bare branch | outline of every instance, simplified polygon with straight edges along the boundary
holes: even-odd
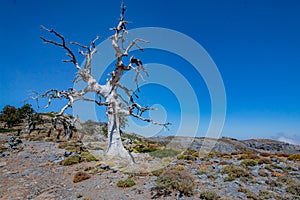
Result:
[[[71,61],[75,66],[78,70],[81,70],[80,66],[78,65],[76,57],[72,50],[66,45],[65,38],[63,36],[53,29],[50,30],[43,26],[41,26],[39,27],[43,30],[49,31],[47,32],[52,33],[61,39],[61,43],[46,39],[44,37],[40,37],[45,43],[49,43],[53,44],[57,46],[59,46],[66,50],[72,59]]]
[[[138,44],[137,41],[147,43],[148,43],[150,42],[139,38],[135,38],[128,46],[123,54],[123,56],[128,56],[128,54],[130,50],[133,46],[135,46],[141,50],[142,51],[143,51],[143,47],[142,49]]]
[[[131,115],[134,117],[146,122],[151,123],[155,125],[163,126],[164,127],[168,129],[168,126],[172,124],[169,122],[165,123],[161,123],[157,122],[152,119],[148,118],[143,118],[142,116],[132,113]]]

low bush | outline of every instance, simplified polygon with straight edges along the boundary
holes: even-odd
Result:
[[[18,130],[12,129],[10,129],[0,128],[0,133],[7,133],[16,131]]]
[[[268,177],[269,176],[269,172],[268,174],[265,170],[262,169],[259,169],[258,172],[259,175],[263,177]]]
[[[235,155],[239,155],[241,153],[237,152],[232,152],[231,155],[234,156]]]
[[[91,153],[87,152],[83,152],[80,154],[87,162],[98,161]]]
[[[158,187],[163,188],[172,189],[178,191],[182,194],[189,196],[193,195],[194,184],[194,180],[193,176],[185,171],[183,171],[176,169],[170,169],[165,171],[157,178],[156,182]]]
[[[266,152],[261,152],[260,155],[264,157],[268,157],[272,155],[271,154]]]
[[[122,188],[127,187],[131,187],[135,185],[136,183],[131,179],[127,179],[125,180],[119,180],[117,184],[118,187],[124,187]]]
[[[258,164],[258,161],[257,161],[253,159],[246,159],[242,161],[241,164],[241,165],[250,166],[254,166]]]
[[[248,153],[244,153],[240,155],[238,159],[238,160],[249,159],[259,159],[259,156],[255,155],[257,154]]]
[[[278,153],[280,154],[276,154],[276,156],[281,157],[289,157],[290,155],[291,154],[282,153]]]
[[[259,198],[256,194],[249,190],[245,188],[241,187],[239,189],[238,187],[238,192],[240,192],[244,193],[247,197],[249,199],[255,200],[259,200]]]
[[[259,165],[264,164],[271,164],[272,162],[270,158],[263,157],[258,160],[258,164],[261,164]]]
[[[286,191],[294,195],[300,196],[300,184],[293,184],[291,185],[286,188]]]
[[[227,166],[221,170],[222,175],[223,174],[227,174],[229,178],[231,178],[233,180],[236,178],[246,177],[250,177],[250,175],[244,168],[237,166],[231,165],[229,165]]]
[[[294,162],[294,160],[299,161],[300,161],[300,154],[293,154],[292,156],[291,154],[288,158],[288,160],[293,160]]]
[[[80,182],[87,179],[91,178],[91,177],[88,173],[84,172],[78,172],[74,174],[73,178],[73,182],[75,183]]]
[[[205,192],[201,192],[199,197],[201,198],[199,199],[208,200],[215,200],[220,199],[220,196],[216,193],[213,191],[203,191]]]
[[[61,162],[62,165],[65,166],[76,164],[81,162],[82,160],[81,156],[80,156],[76,154],[72,155],[68,157]]]
[[[272,196],[271,195],[269,191],[265,190],[260,190],[258,195],[260,200],[267,200],[271,199]]]

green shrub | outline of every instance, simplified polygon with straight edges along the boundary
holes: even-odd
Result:
[[[80,155],[88,162],[97,161],[97,160],[91,153],[87,152],[82,152]]]
[[[75,154],[76,155],[72,155],[68,157],[60,163],[63,164],[61,165],[66,166],[76,164],[81,162],[82,160],[82,159],[79,155]]]
[[[177,155],[177,157],[178,160],[182,160],[186,157],[185,156],[184,154],[181,154]]]
[[[293,184],[291,185],[286,188],[286,191],[294,195],[300,196],[300,184]]]
[[[232,165],[229,165],[227,166],[221,170],[222,175],[223,174],[227,174],[228,175],[230,179],[234,180],[236,178],[246,177],[250,177],[250,175],[244,168]]]
[[[131,179],[127,179],[125,180],[119,180],[117,184],[118,187],[124,187],[122,188],[127,187],[131,187],[135,185],[135,182]]]
[[[176,169],[171,169],[164,171],[158,178],[156,181],[158,186],[158,187],[162,188],[173,189],[178,191],[182,194],[189,196],[193,195],[194,181],[192,180],[194,180],[193,176],[186,172],[187,171],[183,171]]]
[[[288,176],[279,176],[277,179],[278,182],[288,184],[293,184],[294,182],[294,180]]]
[[[241,164],[241,165],[250,166],[254,166],[258,164],[258,161],[257,161],[253,159],[246,159],[242,161]]]
[[[256,194],[249,190],[245,188],[241,187],[239,189],[238,187],[238,192],[240,192],[244,193],[247,197],[248,199],[259,200],[258,196]]]
[[[10,129],[0,128],[0,133],[7,133],[16,131],[18,130],[12,129]]]
[[[179,152],[169,149],[161,149],[163,150],[158,150],[148,153],[152,156],[160,158],[168,157],[172,157],[178,155],[179,153]]]
[[[157,149],[155,148],[149,147],[151,148],[146,147],[142,148],[144,147],[137,147],[133,149],[136,151],[134,152],[143,153],[147,153],[157,151]]]
[[[288,158],[288,160],[295,160],[300,161],[300,154],[292,154],[294,155],[290,155]]]
[[[207,200],[215,200],[220,199],[220,196],[213,191],[203,191],[205,192],[201,192],[200,195],[200,199]]]
[[[265,190],[260,190],[259,192],[259,196],[258,194],[260,200],[267,200],[271,199],[271,195],[269,191]]]

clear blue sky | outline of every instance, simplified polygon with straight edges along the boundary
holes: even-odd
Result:
[[[192,38],[202,45],[214,60],[222,76],[225,85],[227,98],[227,117],[222,135],[239,138],[287,138],[300,142],[300,6],[300,2],[296,0],[226,0],[206,0],[165,1],[159,0],[126,0],[127,11],[126,18],[133,22],[127,28],[152,27],[164,27],[184,33]],[[102,36],[105,40],[111,33],[108,29],[116,24],[119,14],[119,1],[75,0],[71,1],[47,0],[42,1],[28,0],[24,1],[16,0],[2,0],[0,8],[0,42],[1,46],[0,59],[1,70],[0,85],[0,107],[9,104],[17,107],[22,105],[22,100],[27,98],[31,90],[42,92],[50,88],[57,88],[62,89],[72,86],[71,81],[75,72],[71,66],[60,62],[64,57],[64,52],[57,48],[43,44],[39,38],[43,33],[39,28],[40,24],[57,30],[67,38],[83,43],[87,43],[97,35]],[[196,95],[200,99],[205,99],[202,104],[203,116],[209,115],[209,98],[203,89],[203,95]],[[173,103],[168,112],[176,128],[176,109],[177,103]],[[165,59],[169,56],[160,57],[158,52],[152,52],[156,59]],[[144,56],[151,61],[151,50]],[[193,72],[181,72],[190,76]],[[151,88],[149,94],[154,94],[155,90]]]

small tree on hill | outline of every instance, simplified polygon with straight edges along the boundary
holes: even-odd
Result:
[[[20,118],[21,119],[27,119],[32,118],[33,114],[34,116],[35,111],[32,107],[32,105],[30,104],[26,104],[20,108],[19,107],[17,111]]]
[[[11,128],[16,124],[20,122],[20,118],[16,107],[10,105],[6,105],[2,110],[0,116],[0,120],[6,123],[6,126],[9,128]]]
[[[107,154],[111,156],[116,156],[124,158],[131,158],[121,142],[120,127],[120,116],[132,116],[141,120],[158,125],[167,126],[169,123],[160,123],[148,118],[145,118],[141,115],[148,110],[153,110],[153,108],[141,106],[135,101],[138,97],[133,89],[128,88],[120,83],[121,78],[126,71],[134,70],[136,74],[134,81],[138,87],[138,77],[143,78],[142,74],[148,75],[141,61],[132,55],[128,60],[130,50],[135,46],[142,50],[144,50],[137,44],[146,41],[139,38],[134,39],[126,48],[124,35],[129,34],[126,28],[127,22],[124,18],[126,8],[122,2],[121,9],[121,14],[117,26],[111,29],[114,33],[110,38],[112,42],[112,46],[115,51],[115,56],[116,60],[115,65],[115,69],[110,73],[110,77],[105,84],[101,85],[97,81],[93,76],[91,72],[91,65],[93,57],[97,51],[95,44],[99,37],[92,41],[88,47],[77,42],[67,42],[63,36],[55,30],[42,27],[40,28],[57,37],[58,41],[51,40],[41,37],[41,38],[45,43],[49,43],[62,48],[66,51],[69,59],[64,61],[73,64],[77,71],[74,81],[76,82],[80,80],[86,83],[85,89],[78,91],[72,88],[60,91],[55,89],[52,89],[37,97],[48,98],[49,102],[47,106],[51,103],[51,100],[56,98],[59,99],[66,98],[68,102],[59,112],[55,117],[56,118],[62,116],[66,109],[71,107],[75,102],[80,100],[93,102],[100,106],[105,106],[108,119],[108,141]],[[72,49],[72,45],[80,48],[79,52],[85,59],[84,64],[80,67],[77,56]],[[85,95],[90,92],[95,93],[98,97],[98,99],[88,99]],[[123,90],[127,96],[121,96],[118,90]]]

